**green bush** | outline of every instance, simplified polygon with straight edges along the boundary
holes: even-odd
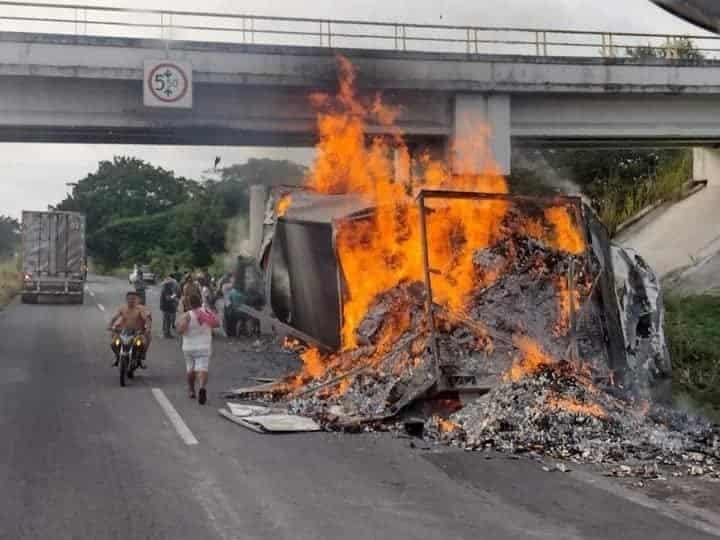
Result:
[[[665,299],[666,315],[665,329],[673,365],[673,383],[676,394],[688,396],[692,401],[704,408],[720,410],[720,297],[708,295],[681,298],[671,296]]]
[[[538,149],[514,152],[512,171],[510,178],[511,192],[538,195],[566,191],[571,185],[574,191],[580,191],[590,199],[601,220],[613,235],[619,225],[654,203],[670,200],[681,194],[691,176],[692,156],[690,150],[658,150],[654,149],[632,150],[625,149],[611,150],[585,149]]]
[[[595,186],[592,198],[601,220],[608,228],[611,234],[615,233],[619,225],[636,215],[646,207],[675,199],[681,195],[684,188],[691,177],[692,167],[692,158],[690,152],[683,152],[678,155],[671,155],[659,160],[656,172],[638,178],[630,182],[618,174]]]

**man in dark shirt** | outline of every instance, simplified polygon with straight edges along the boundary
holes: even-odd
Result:
[[[172,330],[175,326],[175,322],[180,293],[178,283],[170,273],[161,284],[160,301],[160,308],[163,314],[163,336],[166,338],[172,338]]]

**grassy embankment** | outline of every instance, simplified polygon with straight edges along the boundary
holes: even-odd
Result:
[[[687,403],[716,421],[720,421],[720,295],[707,294],[702,296],[678,297],[669,296],[665,301],[666,311],[666,320],[665,327],[673,365],[673,382],[675,396],[680,403]]]
[[[4,260],[0,262],[0,309],[3,307],[17,294],[21,287],[21,280],[16,261],[12,260]]]
[[[656,174],[630,185],[624,185],[616,179],[610,179],[596,198],[597,209],[600,219],[606,226],[612,235],[617,231],[618,226],[636,215],[646,208],[657,203],[667,202],[681,198],[685,192],[692,174],[692,154],[688,152],[659,166]]]

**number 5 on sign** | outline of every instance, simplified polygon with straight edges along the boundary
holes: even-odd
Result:
[[[143,99],[145,107],[151,107],[192,108],[192,66],[186,62],[180,62],[168,60],[159,60],[155,61],[147,60],[144,64]]]

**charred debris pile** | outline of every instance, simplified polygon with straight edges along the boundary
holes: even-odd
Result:
[[[592,382],[589,376],[567,362],[540,365],[536,370],[516,380],[506,379],[488,393],[447,417],[433,416],[425,424],[425,437],[469,450],[498,450],[506,453],[544,456],[570,462],[602,465],[609,475],[647,479],[665,479],[670,476],[705,476],[720,477],[720,431],[709,422],[649,401],[633,399],[613,388],[605,388]]]
[[[665,389],[670,370],[662,332],[662,301],[656,277],[635,253],[612,247],[591,211],[572,199],[538,200],[501,196],[504,207],[493,225],[497,230],[471,251],[471,284],[461,306],[444,296],[442,279],[451,280],[451,264],[439,269],[438,253],[457,253],[432,248],[433,234],[428,234],[427,273],[403,280],[376,295],[352,327],[352,346],[328,346],[348,339],[343,322],[353,290],[344,273],[348,252],[342,252],[343,223],[372,219],[372,211],[358,201],[293,192],[294,205],[268,222],[266,247],[274,299],[284,312],[289,345],[297,351],[304,365],[297,373],[274,386],[237,391],[235,397],[267,400],[291,414],[312,417],[327,429],[346,430],[392,429],[402,424],[407,409],[426,411],[422,434],[424,438],[471,450],[493,449],[511,453],[529,453],[579,462],[609,465],[613,475],[658,478],[668,474],[715,475],[720,451],[718,433],[713,426],[653,402],[654,392]],[[292,236],[296,244],[305,235],[316,242],[311,253],[303,252],[300,265],[283,241]],[[327,297],[329,289],[336,290],[334,311],[316,300]],[[300,298],[316,309],[296,309]],[[442,414],[432,410],[435,402],[445,403]],[[325,282],[313,284],[312,275],[324,275]],[[458,231],[459,245],[471,236]],[[328,286],[327,277],[337,276],[338,283]],[[318,232],[324,222],[329,230]]]
[[[438,299],[443,292],[431,293],[434,273],[430,274],[430,289],[424,280],[405,280],[376,296],[354,329],[354,347],[326,355],[316,348],[303,352],[304,369],[287,383],[286,398],[293,411],[321,419],[327,424],[341,427],[391,418],[416,399],[440,392],[483,393],[498,384],[523,354],[523,342],[539,343],[556,358],[583,358],[593,365],[607,366],[602,320],[603,316],[596,295],[600,270],[599,261],[579,246],[584,244],[580,237],[566,241],[578,243],[568,252],[557,247],[563,242],[553,238],[546,242],[543,224],[537,220],[535,230],[527,231],[529,221],[520,209],[528,204],[513,203],[504,213],[496,241],[472,251],[472,285],[462,306],[452,306]],[[566,217],[572,214],[569,206],[557,206]],[[543,209],[530,204],[531,210],[543,217]],[[431,314],[428,294],[433,294]]]

